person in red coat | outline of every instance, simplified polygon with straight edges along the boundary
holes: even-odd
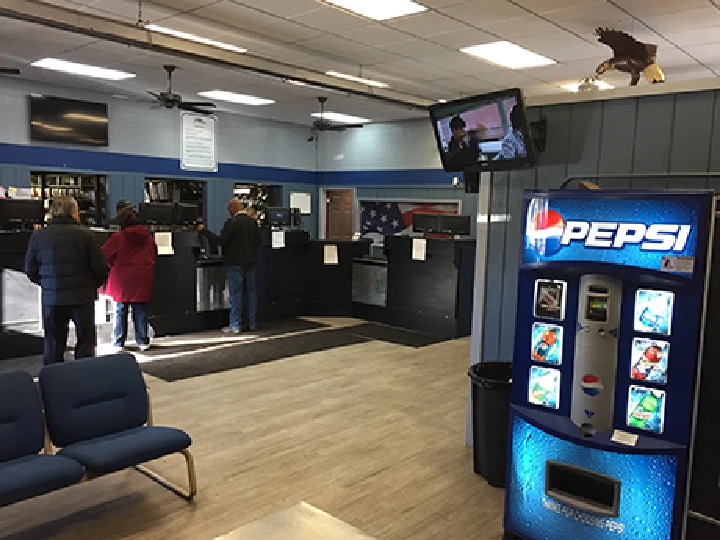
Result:
[[[140,221],[137,213],[130,207],[121,211],[118,217],[121,231],[111,235],[102,248],[110,268],[106,289],[106,294],[114,299],[116,306],[113,347],[120,352],[124,347],[127,336],[128,314],[131,307],[136,342],[142,352],[149,348],[149,341],[147,315],[147,305],[151,297],[155,266],[158,251],[157,246],[150,232]]]

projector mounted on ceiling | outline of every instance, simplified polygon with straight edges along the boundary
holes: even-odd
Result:
[[[176,68],[174,65],[164,65],[163,67],[167,74],[167,92],[156,93],[148,90],[147,93],[154,97],[158,102],[160,107],[171,109],[175,108],[192,112],[209,115],[214,112],[206,109],[211,108],[216,108],[215,104],[211,102],[192,102],[184,101],[181,95],[172,92],[172,75]]]
[[[363,123],[351,124],[344,124],[338,125],[333,123],[325,117],[325,105],[329,99],[323,96],[318,98],[320,105],[319,119],[313,122],[312,129],[320,132],[329,131],[341,132],[351,128],[363,128]]]

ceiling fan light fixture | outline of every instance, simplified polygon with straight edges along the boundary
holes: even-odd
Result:
[[[236,93],[227,91],[217,90],[198,92],[198,96],[216,100],[252,106],[258,106],[269,105],[275,103],[274,100]]]
[[[234,45],[218,41],[193,34],[153,24],[147,24],[143,26],[148,30],[195,42],[225,50],[242,54],[248,52],[247,49]]]
[[[65,73],[73,75],[83,76],[93,78],[117,81],[136,77],[135,74],[107,68],[72,62],[51,58],[45,58],[31,63],[31,66]]]
[[[341,123],[348,124],[363,124],[372,122],[372,120],[370,119],[354,116],[340,113],[331,112],[317,113],[311,113],[312,117],[328,121]]]
[[[556,61],[538,54],[513,43],[506,41],[495,42],[467,47],[460,49],[461,52],[477,57],[490,63],[511,69],[521,69],[545,66],[555,64]]]
[[[584,80],[581,82],[566,84],[561,85],[561,88],[573,92],[578,92],[582,89],[585,90],[591,86],[595,86],[597,90],[610,90],[615,88],[614,86],[602,80],[597,79],[595,80]]]
[[[334,71],[327,71],[326,75],[355,82],[369,86],[380,88],[387,88],[388,84],[370,79],[355,76]]]
[[[319,2],[360,16],[378,21],[384,21],[396,18],[419,13],[426,11],[428,8],[411,0],[318,0]]]

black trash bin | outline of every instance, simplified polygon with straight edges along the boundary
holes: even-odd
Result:
[[[486,362],[471,366],[468,373],[472,383],[473,451],[474,472],[484,477],[491,486],[505,488],[509,416],[511,393],[512,364],[507,362]]]

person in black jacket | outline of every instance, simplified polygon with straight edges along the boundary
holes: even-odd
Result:
[[[55,197],[51,207],[51,220],[46,228],[36,231],[31,237],[25,260],[25,273],[32,282],[40,285],[42,292],[42,308],[45,337],[44,348],[44,364],[50,364],[64,361],[69,321],[73,320],[76,330],[75,358],[94,357],[96,347],[96,334],[94,312],[94,302],[97,297],[97,291],[106,281],[108,274],[108,265],[100,248],[95,242],[91,232],[79,224],[79,212],[76,200],[71,197]]]
[[[224,333],[238,333],[242,331],[243,299],[245,290],[247,300],[248,326],[251,331],[255,330],[257,325],[256,268],[258,260],[258,248],[262,241],[260,231],[255,219],[247,214],[242,202],[234,197],[227,205],[230,217],[225,223],[219,236],[199,225],[198,230],[219,244],[222,248],[223,262],[225,266],[229,289],[230,311],[230,326],[222,329]]]

